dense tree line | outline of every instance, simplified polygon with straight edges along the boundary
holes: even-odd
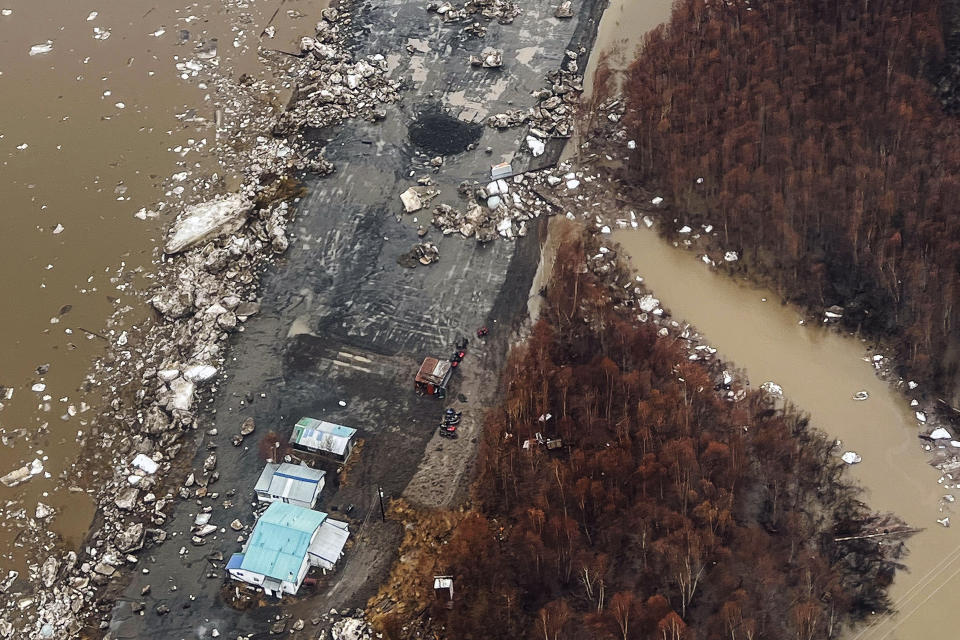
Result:
[[[945,115],[928,80],[945,54],[937,0],[782,0],[774,2],[679,0],[669,23],[650,34],[626,81],[628,130],[638,143],[631,164],[631,180],[660,185],[695,220],[716,225],[724,248],[743,252],[743,266],[770,275],[788,298],[817,307],[846,306],[846,321],[877,334],[895,333],[903,347],[902,359],[915,374],[946,383],[957,374],[956,315],[953,310],[960,300],[960,135],[955,118]]]
[[[541,318],[525,346],[511,353],[502,405],[489,413],[481,441],[473,490],[474,510],[461,522],[445,545],[439,569],[455,577],[456,600],[450,611],[438,604],[432,612],[453,639],[505,638],[664,640],[835,638],[844,622],[861,610],[883,610],[893,565],[882,559],[875,541],[833,542],[834,535],[854,533],[876,524],[857,500],[827,442],[795,411],[776,407],[769,397],[756,392],[733,404],[715,391],[716,372],[689,360],[680,343],[618,313],[610,297],[623,287],[609,288],[586,268],[582,240],[568,238],[560,247]],[[563,447],[549,450],[536,442],[536,434],[563,440]]]

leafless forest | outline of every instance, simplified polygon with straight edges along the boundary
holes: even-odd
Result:
[[[585,269],[584,239],[571,234],[561,245],[541,317],[525,347],[512,353],[502,404],[488,415],[480,451],[471,513],[461,521],[446,544],[437,568],[456,577],[457,598],[451,610],[437,603],[430,612],[452,638],[505,638],[661,640],[779,638],[807,640],[835,637],[844,623],[864,611],[883,610],[892,569],[892,550],[868,539],[836,543],[833,538],[885,526],[872,518],[845,479],[829,444],[797,411],[777,409],[769,397],[757,392],[734,404],[714,392],[718,373],[690,359],[674,338],[658,337],[654,327],[630,322],[616,308],[616,290]],[[546,439],[562,438],[563,446],[551,450],[536,441],[538,431]]]
[[[629,72],[627,126],[637,143],[627,180],[659,186],[689,219],[719,226],[723,247],[742,251],[741,267],[773,279],[788,299],[820,309],[836,304],[846,307],[845,322],[877,336],[895,336],[910,375],[946,386],[957,375],[956,314],[952,313],[960,298],[960,218],[956,214],[960,193],[960,134],[954,117],[945,115],[931,80],[941,71],[945,53],[939,0],[817,0],[765,2],[680,0],[669,23],[652,32],[641,55]]]

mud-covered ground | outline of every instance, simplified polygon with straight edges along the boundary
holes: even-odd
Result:
[[[290,606],[303,619],[336,608],[363,606],[395,559],[400,533],[395,524],[381,523],[375,490],[433,506],[452,505],[462,494],[476,442],[474,436],[484,399],[492,399],[510,335],[523,318],[539,254],[536,228],[517,242],[498,240],[487,245],[431,230],[427,239],[439,245],[440,261],[428,267],[403,268],[396,259],[417,242],[416,226],[430,223],[427,210],[403,216],[398,196],[421,175],[431,175],[443,192],[431,205],[443,202],[462,207],[455,185],[466,179],[486,181],[491,163],[513,158],[514,169],[549,164],[559,153],[562,141],[551,141],[545,155],[535,159],[517,153],[524,129],[500,131],[478,126],[488,114],[531,105],[530,91],[543,87],[546,74],[559,67],[566,49],[590,45],[602,1],[575,2],[573,20],[554,19],[554,3],[542,0],[522,4],[523,13],[510,25],[489,21],[487,35],[479,39],[459,33],[467,23],[444,24],[420,2],[396,0],[362,4],[354,10],[358,55],[385,54],[395,77],[408,79],[400,104],[387,107],[387,119],[379,124],[353,121],[335,130],[313,132],[328,141],[327,156],[338,167],[334,175],[309,182],[309,195],[300,203],[286,258],[263,276],[261,314],[249,320],[230,346],[230,365],[198,433],[203,435],[193,465],[199,469],[210,447],[216,447],[220,479],[208,489],[219,497],[179,502],[166,528],[168,541],[147,551],[114,606],[110,631],[112,638],[192,638],[266,636],[279,608],[261,607],[237,613],[219,596],[225,580],[217,552],[225,558],[240,549],[231,521],[253,524],[252,488],[262,468],[255,441],[271,428],[286,438],[297,418],[307,415],[357,427],[364,443],[343,487],[329,481],[318,507],[340,518],[351,503],[352,543],[336,572],[322,580],[315,595]],[[465,409],[464,435],[456,441],[440,440],[434,433],[444,403],[413,394],[412,377],[424,355],[447,356],[458,333],[470,336],[482,324],[492,329],[484,345],[473,341],[446,403]],[[425,113],[455,117],[436,126],[440,149],[464,148],[480,134],[476,150],[447,154],[439,173],[430,173],[434,150],[423,151],[410,141],[411,126],[419,144],[435,144],[417,122]],[[198,548],[189,542],[194,515],[205,505],[213,506],[212,522],[224,529]],[[487,46],[504,50],[503,69],[474,68],[466,60]],[[258,431],[240,448],[229,443],[247,415],[255,419]],[[171,611],[163,616],[155,611],[163,604]],[[317,632],[308,621],[303,635]]]

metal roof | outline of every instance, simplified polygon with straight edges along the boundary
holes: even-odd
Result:
[[[343,455],[351,439],[357,433],[356,429],[307,417],[300,419],[294,427],[290,440],[292,443],[312,449],[332,453],[336,455]]]
[[[305,465],[286,463],[268,463],[262,472],[254,490],[259,493],[264,493],[305,503],[312,504],[315,496],[319,489],[319,484],[325,476],[325,471],[313,469]]]
[[[231,556],[226,566],[226,570],[236,569],[240,569],[244,558],[244,554],[240,553],[235,553],[231,555]]]
[[[308,549],[309,553],[322,559],[333,565],[338,561],[349,535],[348,523],[327,518],[321,525],[316,538]]]
[[[256,523],[239,568],[280,580],[295,582],[298,575],[314,533],[326,518],[326,514],[290,504],[273,501]]]
[[[440,360],[436,358],[426,357],[421,365],[415,380],[418,382],[426,382],[441,386],[445,386],[449,379],[451,372],[451,363],[446,360]]]

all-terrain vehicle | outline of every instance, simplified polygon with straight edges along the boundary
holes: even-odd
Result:
[[[455,425],[441,425],[439,428],[439,435],[443,437],[454,439],[458,437],[458,427]]]

